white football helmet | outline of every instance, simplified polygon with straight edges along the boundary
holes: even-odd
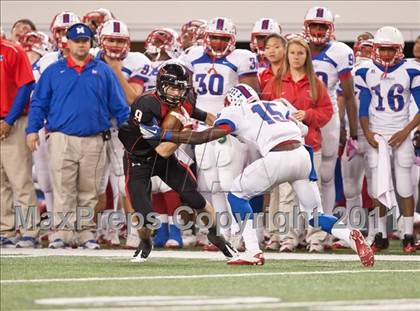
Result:
[[[251,33],[251,37],[250,46],[251,50],[255,53],[263,53],[264,48],[263,44],[259,43],[257,39],[257,37],[265,37],[272,33],[275,33],[280,35],[282,30],[279,24],[274,19],[270,18],[262,18],[256,22]]]
[[[214,57],[221,57],[225,56],[229,54],[235,49],[236,39],[236,33],[237,35],[236,27],[233,22],[229,19],[224,17],[218,17],[212,19],[207,23],[205,32],[204,43],[207,53]],[[215,42],[210,39],[215,37],[221,38],[224,40],[218,40]]]
[[[389,26],[384,26],[377,31],[374,36],[373,43],[373,48],[372,55],[374,62],[387,67],[397,63],[404,58],[403,50],[404,46],[404,39],[401,33],[397,28]],[[392,59],[384,59],[380,57],[379,48],[387,48],[395,48],[396,52]]]
[[[225,107],[230,106],[237,106],[246,105],[260,100],[259,96],[253,88],[246,84],[237,84],[237,85],[229,89],[225,97],[225,104],[224,102]]]
[[[152,55],[153,61],[159,60],[160,56],[163,51],[171,58],[176,58],[180,56],[182,52],[182,50],[178,39],[178,35],[176,31],[170,28],[155,28],[147,37],[145,43],[145,54]]]
[[[57,48],[62,49],[67,47],[67,38],[65,34],[68,28],[74,24],[82,22],[76,14],[72,12],[65,11],[58,14],[54,17],[52,22],[50,26],[50,30],[53,36],[53,39]]]
[[[109,10],[105,8],[99,8],[97,9],[89,12],[84,15],[82,21],[87,25],[88,25],[91,30],[95,32],[106,22],[113,19],[116,19],[112,12]]]
[[[52,44],[49,37],[45,33],[37,31],[33,32],[29,32],[23,35],[19,38],[19,43],[23,48],[26,52],[31,51],[35,52],[42,56],[52,51]]]
[[[304,22],[304,32],[306,37],[308,41],[314,43],[312,44],[320,45],[324,44],[328,42],[333,38],[334,26],[334,17],[332,13],[327,8],[323,7],[314,7],[309,9],[305,17]],[[327,31],[324,33],[311,33],[310,28],[310,24],[323,24],[327,26]]]
[[[130,49],[130,34],[127,26],[122,21],[116,20],[109,20],[100,27],[99,32],[99,44],[100,48],[105,54],[111,58],[118,59],[124,59],[129,51]],[[105,43],[105,39],[121,39],[125,41],[125,44],[122,46],[108,45]]]

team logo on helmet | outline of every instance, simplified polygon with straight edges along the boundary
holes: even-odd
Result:
[[[259,96],[258,95],[254,89],[246,84],[239,84],[229,89],[229,90],[226,95],[225,100],[225,106],[239,106],[249,104],[256,101],[260,100]]]

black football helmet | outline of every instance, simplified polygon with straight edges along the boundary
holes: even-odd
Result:
[[[177,106],[184,101],[188,93],[189,85],[189,75],[188,71],[184,65],[180,61],[174,60],[168,60],[161,65],[158,71],[157,78],[156,86],[157,94],[165,103],[172,107],[176,107]],[[169,86],[182,90],[181,94],[176,96],[168,94],[167,90]]]

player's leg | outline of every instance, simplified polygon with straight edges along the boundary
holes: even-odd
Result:
[[[204,198],[197,190],[197,183],[195,177],[187,166],[183,166],[176,158],[175,156],[172,156],[167,159],[165,159],[158,157],[156,165],[159,169],[156,173],[167,185],[178,193],[182,202],[184,202],[197,211],[197,217],[202,219],[207,227],[209,227],[208,239],[212,243],[227,257],[232,257],[236,255],[236,252],[218,231],[216,227],[215,213],[212,205],[204,199]],[[205,213],[205,218],[200,216]],[[172,172],[169,174],[166,172]]]
[[[321,129],[322,139],[322,161],[320,169],[322,201],[325,213],[331,214],[335,205],[335,184],[334,182],[335,170],[338,154],[340,127],[340,122],[338,112],[335,112],[326,126]]]
[[[356,155],[350,160],[350,162],[344,151],[344,155],[341,158],[341,165],[343,181],[343,188],[346,201],[347,217],[351,214],[351,210],[354,208],[362,208],[362,196],[361,196],[364,173],[364,162],[363,155],[359,154]],[[351,222],[347,218],[348,225],[351,226]]]
[[[400,197],[401,208],[404,224],[404,229],[402,234],[403,238],[403,251],[409,253],[415,252],[415,243],[413,234],[414,220],[414,203],[413,190],[411,180],[411,171],[414,164],[412,155],[413,153],[413,147],[409,138],[408,138],[396,149],[394,149],[395,156],[394,157],[394,165],[396,181],[396,190]]]
[[[153,211],[153,209],[150,197],[151,191],[151,180],[153,162],[144,161],[144,162],[137,159],[132,159],[125,155],[124,162],[124,170],[126,178],[126,182],[127,196],[138,218],[128,214],[127,222],[129,222],[127,225],[128,230],[127,234],[130,235],[132,231],[138,231],[140,239],[139,243],[132,259],[133,262],[142,262],[146,260],[150,254],[153,244],[151,238],[151,229],[145,225],[151,224],[148,217]],[[143,221],[143,226],[140,226],[136,221]]]
[[[53,192],[51,178],[51,172],[49,163],[48,148],[45,132],[45,128],[42,128],[39,132],[39,139],[40,143],[36,151],[33,152],[33,157],[35,168],[36,175],[38,183],[45,196],[46,207],[47,211],[52,212],[53,210]]]
[[[221,223],[226,223],[228,217],[232,217],[228,202],[227,201],[227,194],[231,189],[234,178],[242,172],[245,166],[247,151],[247,146],[231,135],[224,137],[215,142],[215,154],[216,164],[221,191],[219,193],[213,194],[213,203],[216,207],[216,202],[221,206],[216,208],[216,212],[223,213],[221,219]],[[226,238],[229,238],[230,234],[235,232],[230,232],[230,228],[220,230]],[[215,201],[215,196],[218,196],[217,201]]]

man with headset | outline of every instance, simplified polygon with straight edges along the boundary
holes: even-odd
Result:
[[[123,91],[112,69],[103,62],[93,59],[89,53],[92,43],[93,33],[86,24],[78,23],[71,26],[67,32],[68,45],[70,53],[68,57],[64,58],[49,66],[43,73],[38,82],[33,95],[30,107],[28,126],[26,130],[28,146],[32,151],[36,149],[39,142],[38,130],[43,127],[46,119],[45,126],[49,134],[49,148],[54,197],[54,210],[53,225],[57,228],[49,248],[61,248],[73,242],[85,247],[91,249],[98,249],[92,230],[93,221],[76,222],[77,227],[74,227],[76,216],[84,208],[89,208],[92,213],[97,201],[99,182],[104,170],[105,160],[104,140],[109,139],[110,118],[114,116],[120,126],[128,117],[129,109],[126,103]],[[73,231],[78,233],[73,238]]]

